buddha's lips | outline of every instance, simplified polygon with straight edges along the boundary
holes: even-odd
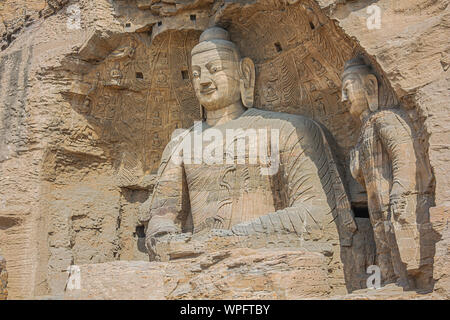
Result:
[[[204,95],[207,95],[212,93],[218,89],[215,88],[208,88],[210,89],[201,90],[200,93]]]

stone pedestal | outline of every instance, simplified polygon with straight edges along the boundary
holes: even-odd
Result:
[[[244,236],[234,236],[227,230],[213,230],[195,235],[189,234],[166,235],[154,243],[157,261],[123,261],[77,266],[73,266],[66,290],[64,299],[296,299],[325,298],[338,295],[344,295],[353,290],[365,288],[366,268],[373,258],[373,246],[363,245],[374,241],[369,239],[365,241],[360,237],[371,233],[364,228],[365,224],[357,219],[360,229],[354,237],[355,243],[352,247],[342,247],[339,243],[322,240],[306,241],[293,234],[283,234]]]
[[[80,289],[67,290],[65,299],[292,299],[325,298],[333,292],[327,274],[325,258],[322,254],[302,251],[281,250],[277,252],[261,249],[232,249],[204,255],[190,259],[183,259],[164,262],[123,261],[80,266]]]

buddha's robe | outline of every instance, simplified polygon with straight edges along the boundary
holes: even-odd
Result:
[[[331,150],[322,128],[312,120],[301,116],[266,111],[250,108],[237,119],[210,128],[203,122],[202,134],[207,136],[210,129],[220,130],[224,138],[223,154],[225,160],[221,163],[216,164],[176,162],[172,161],[173,155],[181,141],[172,140],[165,149],[158,173],[158,182],[140,220],[147,224],[147,237],[153,236],[166,226],[175,225],[179,232],[191,231],[195,233],[207,229],[231,229],[236,235],[245,235],[257,233],[289,232],[313,239],[341,239],[341,245],[350,246],[352,235],[356,228],[347,195],[333,158]],[[261,174],[269,165],[265,159],[258,159],[253,165],[249,159],[249,150],[250,140],[246,140],[245,164],[235,160],[231,165],[226,163],[232,141],[227,141],[226,136],[227,129],[240,129],[267,130],[266,155],[274,157],[271,135],[271,130],[279,130],[279,167],[274,174]],[[192,130],[183,138],[190,139],[196,130]]]

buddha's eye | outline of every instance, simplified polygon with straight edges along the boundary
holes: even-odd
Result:
[[[198,78],[200,75],[199,71],[195,71],[197,70],[193,71],[193,76],[194,78]]]
[[[213,73],[215,73],[221,69],[217,66],[213,66],[210,68],[210,72]]]

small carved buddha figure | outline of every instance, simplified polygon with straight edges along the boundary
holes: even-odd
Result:
[[[350,156],[350,167],[353,177],[367,190],[369,215],[374,232],[377,252],[377,262],[385,282],[397,282],[405,288],[414,285],[412,276],[420,273],[421,264],[426,263],[421,255],[419,228],[428,222],[427,196],[432,176],[418,150],[418,145],[407,115],[399,109],[388,109],[379,107],[378,82],[377,77],[360,56],[346,63],[342,77],[342,100],[348,104],[350,113],[361,126],[359,139]]]
[[[251,59],[240,57],[238,50],[226,30],[215,27],[202,32],[199,44],[192,49],[192,76],[195,93],[205,112],[206,119],[185,132],[182,139],[172,139],[164,150],[153,194],[141,209],[141,220],[146,226],[147,247],[151,256],[158,258],[153,244],[158,237],[173,233],[200,233],[205,230],[222,229],[238,236],[290,233],[297,234],[306,241],[322,241],[333,245],[351,246],[352,237],[356,227],[344,187],[322,128],[312,120],[301,116],[253,109],[255,76],[255,68]],[[184,154],[180,161],[174,161],[182,141],[192,141],[192,154],[205,154],[214,143],[217,157],[195,161],[187,161],[185,153],[191,154],[189,147],[181,149]],[[250,150],[253,133],[258,133],[259,158],[252,158]],[[270,133],[270,141],[260,139],[261,132],[275,132],[276,139]],[[203,147],[195,148],[197,135],[203,135]],[[242,161],[236,156],[241,150],[245,155]],[[228,139],[229,131],[239,134]],[[268,174],[268,168],[276,168]]]

